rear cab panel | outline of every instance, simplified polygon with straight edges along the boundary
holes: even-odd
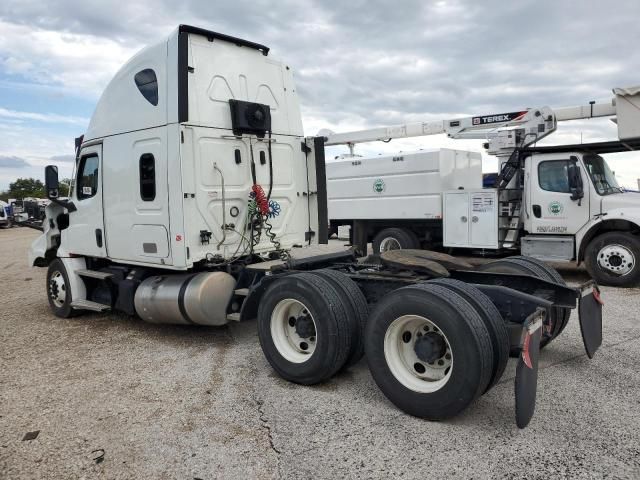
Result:
[[[304,232],[308,229],[309,217],[307,170],[302,144],[304,140],[298,103],[290,69],[253,48],[243,47],[194,33],[188,33],[188,120],[182,123],[180,151],[182,175],[185,244],[189,252],[188,264],[212,257],[227,259],[247,252],[250,231],[247,227],[249,193],[253,185],[251,161],[255,164],[256,181],[268,193],[270,182],[268,136],[261,140],[253,136],[236,137],[232,131],[229,100],[234,99],[269,105],[272,122],[271,153],[273,161],[273,182],[271,198],[277,205],[270,222],[280,246],[285,249],[305,243]],[[254,251],[263,252],[274,250],[274,244],[263,234]]]

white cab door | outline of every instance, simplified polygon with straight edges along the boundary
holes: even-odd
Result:
[[[526,200],[528,217],[525,215],[525,227],[531,234],[543,234],[572,235],[579,231],[589,220],[589,202],[588,177],[581,163],[575,155],[563,154],[543,154],[527,158],[528,165],[527,172]],[[582,200],[572,200],[569,187],[568,166],[575,161],[578,166],[586,192]]]
[[[82,148],[77,168],[72,200],[78,210],[69,213],[69,227],[62,231],[62,244],[68,253],[96,257],[106,257],[106,238],[104,229],[103,210],[102,154],[102,144]]]

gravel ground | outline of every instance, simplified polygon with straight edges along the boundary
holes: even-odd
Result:
[[[585,357],[575,317],[562,336],[542,353],[537,412],[528,429],[520,431],[514,425],[513,378],[516,364],[512,359],[501,382],[457,418],[439,424],[409,417],[392,406],[375,386],[364,361],[323,385],[303,388],[278,379],[261,354],[254,321],[219,328],[159,326],[117,314],[88,314],[63,321],[50,314],[44,291],[45,270],[26,266],[26,251],[38,232],[22,228],[0,231],[0,283],[2,291],[0,327],[0,479],[33,478],[355,478],[640,478],[640,374],[637,366],[639,351],[640,289],[602,288],[605,301],[604,344],[592,362]],[[40,431],[36,439],[23,441],[26,433]],[[582,280],[582,273],[573,271],[571,280]]]

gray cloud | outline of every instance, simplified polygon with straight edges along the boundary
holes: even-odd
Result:
[[[9,22],[115,39],[127,46],[141,47],[168,33],[178,22],[190,23],[269,45],[274,55],[288,63],[295,72],[304,116],[335,124],[347,120],[370,126],[462,114],[482,114],[543,105],[562,106],[609,98],[611,87],[638,84],[640,30],[636,25],[640,7],[636,0],[565,2],[554,0],[524,0],[519,2],[446,0],[429,2],[409,0],[391,5],[387,0],[318,1],[308,0],[297,1],[237,0],[232,2],[196,0],[129,3],[114,9],[109,2],[53,0],[44,9],[40,1],[16,0],[1,3],[0,17]]]
[[[74,162],[75,158],[75,156],[73,155],[68,154],[64,155],[61,155],[51,156],[49,160],[55,163],[56,162],[64,162],[62,163]]]
[[[0,168],[22,168],[30,165],[26,160],[19,157],[13,156],[0,155]]]

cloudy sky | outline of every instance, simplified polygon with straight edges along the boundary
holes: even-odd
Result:
[[[100,92],[121,64],[140,48],[169,34],[180,23],[187,23],[270,45],[272,55],[287,62],[294,70],[301,101],[305,133],[311,135],[323,128],[339,131],[417,121],[518,110],[523,107],[576,105],[611,98],[611,87],[640,85],[640,31],[637,27],[640,7],[639,1],[592,1],[522,0],[509,2],[494,0],[390,1],[236,0],[205,0],[117,2],[94,0],[3,0],[0,4],[0,189],[19,176],[42,177],[42,166],[54,162],[69,176],[74,138],[84,132]],[[616,128],[608,119],[566,123],[545,143],[568,143],[616,138]],[[440,136],[362,146],[361,153],[393,152],[436,146],[479,149],[479,142],[448,141]],[[640,154],[623,154],[608,158],[622,183],[635,189],[640,175]],[[487,159],[484,170],[495,168],[495,163]]]

